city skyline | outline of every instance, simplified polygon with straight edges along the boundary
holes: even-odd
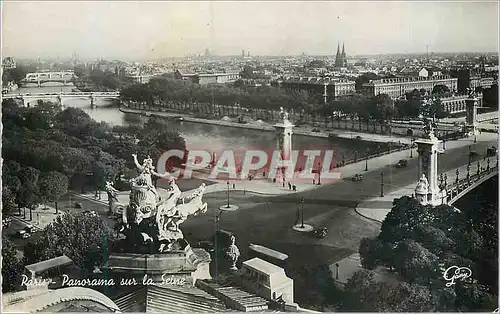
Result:
[[[3,55],[24,58],[70,56],[75,52],[85,59],[99,58],[132,60],[137,59],[157,59],[167,57],[181,57],[191,54],[204,54],[205,48],[215,55],[239,55],[242,49],[254,55],[334,55],[339,42],[345,44],[347,55],[364,55],[406,53],[419,53],[470,52],[498,52],[498,2],[302,2],[129,2],[6,2],[2,3]]]

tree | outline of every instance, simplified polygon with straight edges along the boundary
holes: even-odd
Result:
[[[18,193],[16,199],[17,204],[21,207],[27,207],[30,212],[30,221],[32,218],[32,211],[39,202],[40,201],[39,188],[39,179],[40,171],[32,167],[22,167],[19,173],[19,178],[22,184]]]
[[[363,238],[360,243],[359,250],[360,255],[362,264],[364,268],[372,270],[378,266],[386,264],[387,260],[391,260],[392,253],[390,247],[385,243],[376,238]]]
[[[395,270],[404,277],[411,283],[417,282],[425,284],[429,284],[431,280],[440,278],[440,275],[438,261],[438,257],[418,243],[412,240],[408,239],[400,243],[395,250],[394,265]]]
[[[11,241],[4,237],[2,239],[2,291],[3,293],[16,291],[20,290],[21,278],[23,271],[24,266],[20,259],[17,256],[17,250]]]
[[[362,91],[362,87],[364,83],[368,83],[371,80],[375,80],[379,79],[379,76],[376,74],[372,72],[367,72],[357,77],[355,81],[355,89],[357,92]]]
[[[69,185],[68,178],[67,176],[59,172],[55,171],[53,171],[46,173],[42,173],[39,184],[40,188],[40,193],[42,196],[44,201],[50,201],[55,203],[56,215],[58,212],[58,201],[60,197],[66,193]]]
[[[9,187],[4,186],[2,189],[2,215],[5,216],[12,212],[12,211],[16,209],[16,202],[15,204],[16,197],[15,192],[11,191]]]
[[[33,244],[26,247],[25,254],[28,263],[34,263],[59,256],[64,254],[73,260],[75,265],[86,271],[91,272],[95,266],[101,266],[107,256],[109,242],[112,238],[111,230],[101,218],[83,214],[66,213],[57,217],[55,221],[46,227],[43,231],[39,239]]]
[[[395,243],[410,237],[414,229],[419,225],[429,224],[432,220],[433,217],[432,212],[432,206],[422,206],[416,199],[405,196],[394,200],[392,210],[388,214],[382,224],[381,231],[378,237],[381,240],[391,243]]]
[[[357,272],[349,279],[344,288],[344,293],[341,311],[372,312],[425,312],[432,311],[435,307],[435,302],[430,290],[427,287],[419,285],[411,285],[407,283],[390,284],[375,281],[373,273],[369,271],[363,270]]]
[[[439,84],[440,85],[435,85],[432,90],[431,94],[433,95],[437,94],[438,95],[443,95],[447,93],[450,93],[450,91],[449,87],[445,85]]]
[[[494,84],[489,88],[485,89],[483,92],[483,101],[485,105],[491,108],[496,109],[498,108],[499,99],[498,98],[498,92],[499,94],[498,88],[498,84]]]

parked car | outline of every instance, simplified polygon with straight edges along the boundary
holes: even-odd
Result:
[[[403,159],[401,161],[400,159],[396,165],[397,168],[403,168],[407,166],[408,165],[408,161]]]
[[[470,151],[469,154],[469,156],[472,157],[476,156],[479,154],[477,152],[473,150],[474,151]]]
[[[82,209],[83,209],[83,204],[80,202],[75,202],[75,208]]]
[[[98,214],[94,211],[87,210],[83,212],[84,215],[88,215],[94,217],[98,216],[96,215]]]
[[[30,237],[31,236],[31,232],[28,232],[25,227],[25,229],[19,230],[17,233],[17,235],[23,239],[26,239]]]
[[[325,227],[317,229],[316,228],[313,232],[313,235],[317,238],[322,238],[326,237],[327,233],[328,233],[328,229]]]
[[[495,146],[493,146],[489,148],[488,147],[486,153],[487,157],[489,157],[496,156],[498,152],[498,151]]]
[[[316,133],[321,131],[317,128],[313,128],[312,131],[312,132],[316,132]]]
[[[363,175],[359,174],[357,174],[352,177],[352,181],[357,182],[361,181],[362,179],[363,181]]]

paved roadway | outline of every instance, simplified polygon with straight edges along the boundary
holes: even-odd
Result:
[[[306,264],[332,263],[358,250],[360,238],[377,235],[380,230],[380,224],[362,217],[354,212],[357,203],[380,195],[380,172],[384,171],[385,193],[416,182],[418,178],[417,168],[418,164],[417,154],[414,150],[414,157],[409,162],[408,167],[401,169],[391,166],[368,172],[360,171],[364,176],[364,181],[357,183],[346,179],[333,184],[325,185],[315,190],[306,191],[292,195],[286,195],[270,197],[245,195],[241,192],[230,192],[230,203],[240,206],[240,210],[233,212],[224,212],[220,219],[220,228],[235,233],[242,256],[246,256],[249,243],[261,244],[289,254],[291,263]],[[192,241],[209,238],[216,230],[215,219],[217,208],[227,203],[227,194],[220,192],[206,195],[205,199],[209,205],[209,210],[206,214],[190,218],[182,226],[188,240]],[[291,228],[295,221],[300,197],[305,197],[304,212],[304,222],[317,227],[327,226],[330,233],[323,239],[316,239],[307,234],[295,232]],[[455,169],[468,163],[468,146],[448,150],[439,156],[439,172]],[[474,144],[472,148],[480,154],[473,161],[484,157],[487,147],[493,145],[498,146],[495,140]],[[447,178],[450,183],[455,178]]]
[[[364,180],[357,183],[347,179],[332,184],[324,185],[316,189],[288,195],[266,196],[236,191],[230,191],[230,203],[239,205],[240,209],[233,212],[224,212],[220,219],[220,228],[234,232],[243,258],[247,253],[248,243],[254,243],[264,245],[289,254],[291,262],[301,264],[309,264],[332,263],[358,250],[360,238],[374,236],[380,232],[380,224],[360,216],[353,209],[361,201],[376,197],[380,194],[380,172],[384,171],[384,189],[386,193],[407,185],[417,182],[417,154],[414,150],[414,157],[410,160],[407,168],[400,169],[390,166],[373,171],[360,171],[364,176]],[[181,227],[190,243],[211,237],[216,230],[215,217],[218,207],[227,203],[227,195],[224,191],[205,195],[204,199],[209,205],[209,211],[205,214],[189,218]],[[114,222],[107,217],[107,205],[75,195],[66,195],[59,203],[60,209],[75,212],[90,210],[97,211],[110,226]],[[290,228],[295,222],[300,197],[304,197],[304,222],[317,227],[327,226],[330,233],[323,239],[316,239],[308,234],[295,232]],[[468,146],[449,150],[439,156],[439,172],[458,168],[468,162]],[[474,144],[474,148],[480,155],[474,159],[483,158],[486,148],[498,144],[493,140]],[[73,206],[76,201],[83,203],[83,209],[78,209]],[[9,229],[7,234],[15,233],[17,222]],[[25,240],[19,239],[15,242],[21,246]],[[455,178],[447,178],[450,183]]]

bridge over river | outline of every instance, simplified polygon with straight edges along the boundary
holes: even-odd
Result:
[[[92,108],[95,108],[95,99],[119,99],[120,92],[64,92],[60,93],[42,93],[6,94],[2,95],[2,98],[7,99],[17,99],[21,100],[24,106],[30,106],[30,102],[41,100],[57,100],[61,107],[64,107],[65,100],[72,99],[88,99],[90,102]]]

